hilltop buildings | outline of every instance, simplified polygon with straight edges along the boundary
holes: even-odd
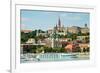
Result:
[[[40,33],[37,29],[36,34],[35,36],[37,37],[33,38],[29,38],[25,44],[29,44],[37,46],[40,45],[40,46],[44,46],[52,48],[62,48],[69,51],[74,51],[78,50],[77,47],[78,47],[82,48],[80,49],[89,48],[89,35],[76,35],[79,34],[85,34],[89,33],[89,28],[88,28],[86,23],[84,26],[85,27],[73,26],[69,27],[65,27],[61,22],[60,18],[59,17],[57,24],[51,29],[45,30],[47,31],[42,31],[42,29],[41,29]],[[23,30],[25,31],[21,31],[25,33],[32,32],[32,31],[27,30],[29,31]],[[75,34],[74,37],[76,40],[73,40],[72,37],[73,37],[72,35],[74,34]],[[80,41],[82,42],[77,42],[78,39]],[[66,36],[70,36],[68,35],[71,34],[71,36],[69,37]]]
[[[55,32],[60,35],[67,35],[68,32],[73,34],[77,34],[81,32],[81,33],[85,34],[83,33],[89,33],[89,28],[88,28],[86,23],[84,26],[85,27],[74,26],[68,27],[64,27],[64,26],[61,22],[60,18],[59,18],[57,23],[55,27],[52,29],[47,30],[48,32],[48,34],[52,34],[52,32]]]

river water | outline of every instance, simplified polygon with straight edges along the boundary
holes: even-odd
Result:
[[[81,53],[51,53],[37,54],[32,53],[28,53],[26,54],[21,54],[20,58],[20,62],[23,63],[28,63],[35,62],[39,62],[52,61],[65,61],[78,60],[89,60],[89,54]]]

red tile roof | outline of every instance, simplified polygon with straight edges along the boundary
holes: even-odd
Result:
[[[32,30],[21,30],[21,32],[27,33],[32,32]]]

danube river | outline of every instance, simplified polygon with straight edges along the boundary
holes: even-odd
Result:
[[[89,60],[89,53],[50,53],[36,54],[32,53],[28,53],[26,54],[21,54],[20,58],[20,62],[23,63],[27,63],[38,62],[51,61],[65,61],[78,60]]]

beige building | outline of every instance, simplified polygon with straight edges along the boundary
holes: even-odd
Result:
[[[89,28],[81,28],[81,33],[89,33]]]
[[[67,27],[67,31],[71,33],[75,33],[75,34],[79,33],[81,28],[76,26],[71,26],[73,27]]]
[[[84,39],[89,37],[90,36],[77,36],[77,39],[80,40],[86,40]]]
[[[79,46],[81,50],[82,53],[84,49],[88,50],[90,48],[90,44],[88,43],[82,44],[84,43],[80,44],[79,45]]]
[[[35,39],[31,38],[27,40],[29,41],[25,42],[28,44],[34,44],[35,43]]]

